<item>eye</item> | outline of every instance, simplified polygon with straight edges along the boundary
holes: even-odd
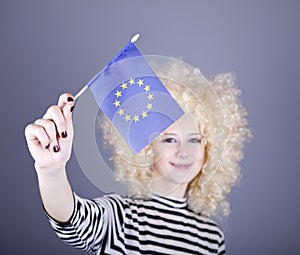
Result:
[[[175,138],[169,137],[164,139],[163,138],[162,142],[167,143],[176,143],[177,141]]]
[[[190,138],[188,141],[191,143],[201,143],[201,139],[199,138]]]

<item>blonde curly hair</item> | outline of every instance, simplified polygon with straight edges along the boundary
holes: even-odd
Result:
[[[187,190],[188,207],[195,212],[210,217],[221,211],[226,217],[230,212],[230,205],[227,197],[232,187],[236,185],[241,177],[240,162],[243,157],[243,149],[245,141],[252,136],[247,126],[247,113],[239,100],[240,92],[235,85],[234,78],[231,73],[222,73],[208,80],[201,73],[199,69],[192,67],[180,59],[155,56],[149,56],[147,59],[152,68],[168,90],[185,112],[191,114],[196,122],[201,124],[201,133],[205,140],[205,162],[200,172],[189,184]],[[111,160],[114,165],[116,181],[124,182],[127,186],[129,196],[138,197],[148,197],[153,194],[152,179],[152,166],[154,162],[154,154],[151,143],[137,154],[133,154],[123,139],[107,118],[102,118],[99,122],[102,130],[105,144],[113,147]]]

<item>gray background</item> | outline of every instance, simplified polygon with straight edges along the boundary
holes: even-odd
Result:
[[[40,200],[33,162],[27,150],[23,133],[25,125],[43,114],[47,107],[56,102],[60,93],[67,91],[75,93],[137,32],[143,35],[137,44],[142,53],[178,57],[182,57],[186,62],[199,67],[207,77],[225,71],[235,71],[238,84],[242,91],[242,99],[249,112],[249,123],[256,138],[246,146],[243,164],[243,178],[240,184],[231,194],[232,214],[223,224],[226,236],[228,254],[299,254],[299,221],[300,208],[298,195],[300,174],[299,155],[299,47],[300,2],[296,0],[259,0],[245,1],[235,0],[135,1],[113,0],[109,1],[49,0],[0,0],[0,43],[1,125],[1,239],[0,254],[84,254],[67,246],[56,237],[46,220]],[[91,184],[81,170],[74,154],[68,166],[70,180],[76,192],[85,197],[95,197],[102,193]]]

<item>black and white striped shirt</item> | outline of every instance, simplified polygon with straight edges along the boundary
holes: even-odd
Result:
[[[77,248],[83,249],[94,254],[107,254],[111,255],[124,254],[128,254],[133,255],[138,254],[161,255],[165,254],[169,255],[182,254],[225,254],[224,234],[214,221],[196,214],[187,208],[187,203],[186,199],[177,200],[153,195],[149,200],[125,198],[115,194],[107,195],[93,200],[83,199],[74,194],[75,204],[75,209],[69,223],[60,223],[56,221],[49,216],[49,220],[52,226],[60,238],[67,243]]]

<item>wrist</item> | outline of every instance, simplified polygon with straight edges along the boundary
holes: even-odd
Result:
[[[39,166],[36,162],[35,165],[35,169],[39,177],[42,176],[55,176],[60,175],[60,174],[65,172],[65,165],[49,167],[47,167]]]

